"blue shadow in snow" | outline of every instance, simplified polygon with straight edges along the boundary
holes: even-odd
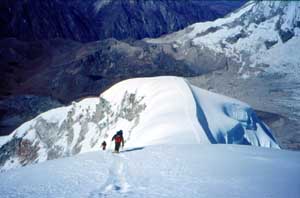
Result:
[[[121,151],[122,152],[130,152],[139,150],[143,150],[145,148],[143,147],[135,147],[137,148],[132,148]]]
[[[212,133],[210,129],[205,115],[203,110],[199,104],[198,103],[196,98],[197,98],[192,88],[190,87],[192,94],[196,103],[197,118],[201,125],[203,129],[206,134],[207,137],[212,144],[223,143],[225,143],[225,140],[221,138],[220,140],[219,138],[219,142],[216,140]]]
[[[238,124],[230,130],[227,133],[227,143],[230,144],[235,144],[250,145],[250,143],[244,136],[245,132],[243,127],[241,123]]]
[[[256,125],[256,123],[259,124],[266,134],[275,142],[277,142],[272,134],[272,133],[264,123],[265,122],[263,122],[259,119],[254,111],[253,110],[252,117],[252,118],[255,123]]]

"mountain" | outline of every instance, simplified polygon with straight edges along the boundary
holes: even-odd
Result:
[[[270,119],[270,125],[279,137],[280,144],[285,147],[297,149],[300,145],[299,123],[300,115],[300,108],[299,104],[300,92],[300,82],[299,73],[300,57],[298,51],[300,39],[299,35],[300,27],[300,3],[297,1],[251,1],[235,12],[223,18],[212,22],[198,23],[192,25],[182,30],[162,37],[157,39],[146,39],[145,41],[152,45],[156,45],[161,47],[165,53],[183,62],[193,66],[195,69],[214,67],[216,71],[197,77],[189,78],[192,83],[201,87],[245,101],[256,109],[272,113],[277,116]]]
[[[185,1],[163,0],[156,1],[152,0],[88,0],[83,1],[79,0],[3,0],[0,4],[0,18],[1,24],[0,38],[10,37],[14,37],[20,40],[27,41],[61,38],[84,42],[100,40],[107,38],[125,39],[130,38],[139,39],[147,37],[157,37],[183,28],[195,22],[211,20],[221,17],[241,6],[246,1],[218,1],[214,2],[208,1],[199,1],[189,0]]]
[[[30,164],[95,150],[99,149],[100,143],[104,140],[110,142],[111,138],[117,130],[123,129],[127,148],[161,144],[241,144],[265,147],[279,148],[270,130],[256,115],[251,107],[237,100],[225,97],[193,86],[183,79],[178,77],[158,77],[156,78],[140,78],[124,81],[115,85],[96,98],[88,98],[71,105],[50,110],[23,124],[10,135],[0,138],[0,161],[1,169],[5,170]]]
[[[251,198],[256,197],[270,197],[274,198],[297,197],[300,193],[299,184],[300,157],[299,152],[236,145],[158,145],[138,148],[125,149],[119,155],[100,151],[91,152],[67,158],[49,161],[1,173],[0,193],[3,198],[22,197],[27,198],[50,197],[69,197],[78,198],[87,197],[91,198],[110,197],[175,197],[189,197],[193,198],[218,197],[222,198],[233,197]]]
[[[299,3],[292,1],[281,2],[265,1],[251,1],[227,17],[210,22],[194,24],[181,31],[157,39],[129,40],[118,41],[111,39],[88,43],[83,43],[62,39],[26,42],[15,39],[5,39],[0,42],[1,68],[1,99],[28,94],[38,96],[48,97],[65,105],[82,98],[97,95],[116,83],[134,77],[147,77],[165,75],[173,75],[186,77],[193,84],[212,91],[233,97],[250,104],[256,111],[260,118],[270,126],[282,148],[293,149],[300,149],[299,96],[298,63],[297,44],[299,39],[298,32],[298,17]],[[1,122],[1,135],[10,125],[10,129],[17,128],[20,123],[7,122],[8,118]],[[14,112],[14,110],[4,108],[0,112]],[[277,38],[278,42],[271,45],[270,40]],[[38,112],[29,112],[28,115],[38,115]],[[5,134],[11,133],[8,129]],[[33,117],[28,117],[24,122]],[[292,32],[290,37],[288,32]]]

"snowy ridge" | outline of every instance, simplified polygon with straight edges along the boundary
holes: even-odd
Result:
[[[280,72],[290,74],[292,78],[298,78],[299,74],[300,57],[297,48],[300,43],[300,1],[251,1],[237,11],[225,17],[212,22],[198,23],[192,25],[181,31],[156,39],[146,39],[146,42],[160,44],[172,44],[172,46],[186,55],[190,52],[186,48],[191,45],[203,49],[208,49],[217,54],[224,54],[229,57],[240,63],[242,66],[239,72],[243,77],[248,77],[252,75],[257,75],[262,71],[274,73]],[[285,69],[289,66],[289,70]]]
[[[99,146],[103,140],[107,140],[109,148],[111,138],[117,130],[123,129],[127,147],[137,147],[161,144],[206,144],[215,143],[252,145],[266,147],[279,148],[266,125],[256,117],[255,113],[248,105],[237,100],[206,91],[191,85],[183,79],[178,77],[157,77],[155,78],[142,78],[127,80],[117,84],[96,98],[88,98],[69,106],[51,110],[22,125],[3,141],[0,150],[0,164],[3,170],[38,162],[82,153],[99,149]]]

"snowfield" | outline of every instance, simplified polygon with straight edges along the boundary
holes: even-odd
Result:
[[[237,145],[158,145],[124,150],[119,154],[113,154],[109,151],[101,151],[91,152],[67,158],[50,161],[0,173],[1,180],[0,187],[1,198],[21,197],[26,198],[54,197],[90,198],[105,197],[154,197],[191,197],[204,198],[213,197],[226,198],[230,197],[247,198],[259,197],[284,198],[297,198],[300,194],[300,153],[296,152]]]

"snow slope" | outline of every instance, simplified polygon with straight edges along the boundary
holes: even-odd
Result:
[[[45,163],[32,165],[19,169],[11,170],[0,174],[1,179],[0,186],[0,193],[2,198],[10,198],[15,197],[32,198],[47,197],[51,198],[64,197],[80,198],[115,197],[191,197],[203,198],[212,197],[226,198],[231,197],[247,198],[260,197],[285,198],[295,198],[300,196],[300,153],[296,152],[235,145],[157,145],[132,149],[116,154],[101,151],[82,154],[67,158],[49,161]]]
[[[117,130],[123,129],[126,143],[126,147],[135,147],[162,144],[209,144],[213,143],[236,144],[243,144],[266,147],[279,148],[268,127],[258,119],[254,111],[248,105],[237,100],[206,91],[191,85],[182,78],[176,77],[157,77],[155,78],[140,78],[127,80],[117,84],[106,91],[98,98],[88,98],[69,106],[50,110],[23,124],[10,135],[1,141],[0,156],[0,166],[5,170],[30,164],[91,151],[98,150],[102,141],[106,139],[109,147],[111,138]]]

